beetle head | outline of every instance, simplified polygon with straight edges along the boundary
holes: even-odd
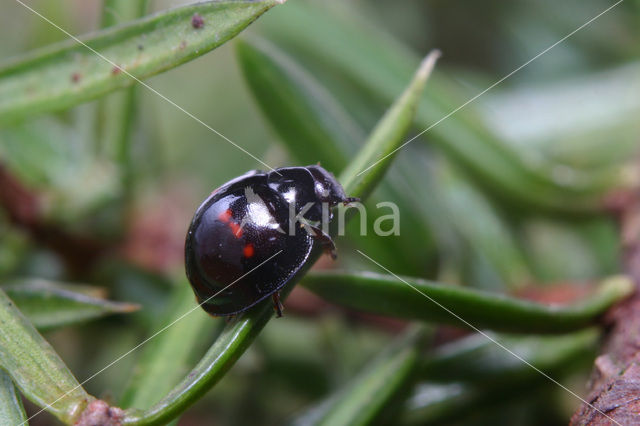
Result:
[[[308,166],[307,168],[314,178],[314,187],[317,198],[322,202],[327,202],[332,206],[345,201],[347,198],[343,188],[334,176],[329,172],[320,166],[316,165]]]

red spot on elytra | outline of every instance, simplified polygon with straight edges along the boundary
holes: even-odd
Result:
[[[117,75],[121,73],[122,69],[120,66],[117,65],[112,68],[111,73],[113,75]]]
[[[252,244],[251,243],[246,245],[245,245],[243,250],[243,254],[245,258],[249,258],[253,256],[254,254],[254,248]]]
[[[229,226],[231,229],[236,238],[237,238],[241,237],[243,232],[241,226],[234,222],[230,222],[229,225]]]
[[[227,209],[219,215],[218,219],[221,221],[226,223],[229,222],[232,216],[232,214],[231,210]]]

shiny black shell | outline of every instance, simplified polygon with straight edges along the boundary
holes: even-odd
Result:
[[[216,316],[234,315],[244,311],[278,291],[301,271],[316,246],[316,238],[297,225],[293,234],[289,232],[290,209],[300,210],[306,203],[315,203],[305,214],[306,219],[316,221],[321,219],[321,202],[328,202],[331,206],[346,199],[343,189],[331,174],[319,166],[281,168],[268,173],[253,171],[230,181],[213,192],[196,211],[186,237],[185,250],[186,273],[198,301],[209,314]]]

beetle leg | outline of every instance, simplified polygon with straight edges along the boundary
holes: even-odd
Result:
[[[348,197],[343,200],[342,201],[343,205],[347,206],[346,205],[357,202],[360,202],[360,198],[356,197]]]
[[[317,239],[323,247],[326,253],[328,253],[334,261],[337,257],[337,253],[335,245],[331,237],[320,228],[309,224],[309,228],[313,231],[313,238]]]
[[[277,318],[282,317],[282,312],[284,308],[280,300],[280,296],[278,292],[272,294],[272,296],[274,308]]]

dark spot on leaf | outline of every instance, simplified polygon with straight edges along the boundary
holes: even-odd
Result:
[[[140,43],[137,47],[139,51],[140,49],[140,51],[144,50],[144,46],[141,44]]]
[[[187,44],[187,43],[184,39],[182,42],[181,40],[180,46],[179,46],[181,50],[185,48],[186,48]]]
[[[192,17],[191,19],[191,23],[193,27],[193,28],[198,29],[202,28],[204,25],[204,21],[202,17],[197,13],[195,13]]]
[[[81,74],[77,72],[74,72],[71,76],[71,80],[73,83],[77,83],[79,82],[81,78]]]

